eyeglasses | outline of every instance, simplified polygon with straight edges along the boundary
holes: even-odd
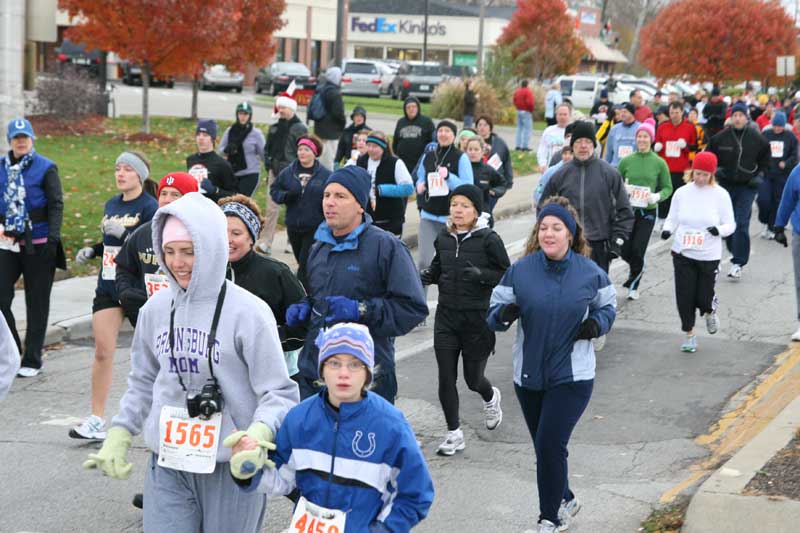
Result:
[[[343,367],[345,367],[351,372],[356,372],[366,368],[366,365],[358,361],[351,361],[347,363],[343,363],[338,360],[329,360],[325,362],[325,366],[327,366],[333,370],[339,370]]]

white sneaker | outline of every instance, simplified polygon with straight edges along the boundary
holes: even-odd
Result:
[[[763,239],[769,239],[769,234],[771,233],[769,229],[768,225],[764,224],[762,231],[759,236]]]
[[[605,345],[606,341],[606,337],[605,335],[598,337],[597,337],[591,340],[594,347],[595,352],[597,352],[602,351]]]
[[[716,333],[719,329],[720,325],[720,321],[717,313],[715,312],[708,313],[703,316],[705,316],[707,332],[712,335]]]
[[[558,516],[560,523],[558,527],[558,531],[567,531],[571,524],[573,517],[583,508],[577,498],[573,498],[571,501],[567,502],[563,500],[558,511]]]
[[[465,449],[465,442],[463,432],[460,428],[452,431],[448,431],[446,439],[441,443],[437,449],[437,454],[445,456],[453,456],[457,451],[461,451]]]
[[[793,341],[800,341],[800,328],[799,328],[792,334],[791,339]]]
[[[69,430],[69,437],[77,439],[102,440],[106,439],[106,429],[104,419],[95,415],[91,415],[79,425]]]
[[[735,280],[740,280],[742,273],[742,268],[741,266],[736,264],[732,264],[731,268],[727,276],[732,279]]]
[[[17,376],[25,378],[35,377],[41,372],[41,368],[38,369],[29,367],[22,367],[17,371]]]
[[[630,300],[634,300],[634,301],[639,299],[639,295],[638,290],[634,289],[628,289],[627,299]]]
[[[542,519],[539,523],[538,533],[555,533],[558,531],[557,526],[548,520]]]
[[[496,387],[492,387],[494,394],[492,399],[488,402],[484,402],[484,412],[485,422],[487,429],[492,430],[496,429],[502,421],[501,396],[500,390]]]
[[[271,246],[265,241],[260,241],[256,244],[256,248],[262,253],[266,255],[271,255]]]

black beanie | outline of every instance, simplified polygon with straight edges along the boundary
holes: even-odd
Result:
[[[463,196],[467,198],[471,201],[477,212],[479,217],[483,211],[483,192],[477,186],[470,184],[464,184],[459,186],[451,192],[450,197],[451,198],[457,195]]]
[[[597,147],[597,142],[594,125],[592,123],[585,121],[576,121],[573,125],[572,132],[572,136],[570,140],[570,147],[572,147],[577,139],[584,138],[588,138],[592,140],[594,146]]]
[[[452,130],[455,137],[456,136],[458,135],[458,130],[457,125],[453,122],[447,119],[445,119],[440,121],[436,127],[437,131],[442,127],[446,127]]]

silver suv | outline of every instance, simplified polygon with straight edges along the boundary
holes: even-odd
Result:
[[[441,64],[437,62],[406,61],[401,64],[390,89],[391,96],[396,99],[404,99],[410,96],[414,96],[424,100],[430,100],[435,89],[443,80],[443,74]]]
[[[358,95],[379,97],[381,93],[381,62],[367,59],[343,59],[341,90],[341,94],[346,95]]]

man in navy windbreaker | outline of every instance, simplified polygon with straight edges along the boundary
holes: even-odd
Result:
[[[376,369],[373,391],[393,403],[397,392],[393,338],[407,333],[426,318],[428,310],[419,276],[410,253],[403,243],[393,235],[372,225],[372,218],[365,212],[372,180],[364,168],[349,165],[334,172],[327,180],[323,200],[324,221],[316,231],[314,244],[309,255],[307,266],[308,283],[306,288],[310,296],[287,309],[287,324],[291,326],[310,322],[306,342],[298,360],[301,399],[305,399],[318,391],[317,347],[314,342],[320,329],[341,322],[357,322],[367,325],[374,340]]]

